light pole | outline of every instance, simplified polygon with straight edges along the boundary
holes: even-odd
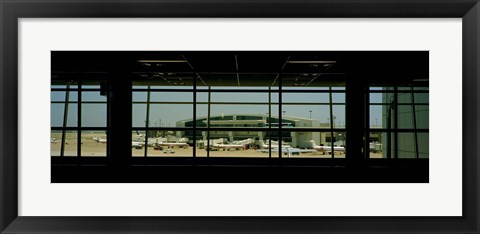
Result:
[[[282,111],[284,116],[285,116],[286,112],[287,111]]]
[[[312,110],[309,110],[310,118],[311,119]]]

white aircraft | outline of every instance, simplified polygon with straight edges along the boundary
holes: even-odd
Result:
[[[99,143],[106,143],[107,141],[108,140],[103,138],[97,137],[93,137],[93,140]]]
[[[331,146],[320,146],[316,145],[316,143],[312,140],[310,140],[309,143],[310,143],[310,147],[306,147],[309,148],[314,149],[323,153],[324,155],[327,151],[327,153],[331,154],[332,148]],[[343,146],[334,146],[333,149],[335,153],[335,151],[340,152],[345,152],[345,147]]]
[[[51,138],[51,143],[57,143],[57,139],[55,138]]]
[[[175,143],[162,142],[157,144],[159,145],[157,146],[165,146],[173,148],[177,147],[180,148],[186,148],[184,149],[188,148],[189,145],[186,143],[177,142]]]
[[[132,141],[132,148],[138,149],[142,149],[145,144],[144,142]]]
[[[289,158],[293,155],[299,155],[302,153],[312,153],[317,152],[317,150],[311,149],[303,149],[288,147],[284,147],[280,150],[282,150],[282,153],[288,155],[288,159]],[[267,153],[270,151],[267,149],[259,149],[261,150],[257,150],[257,152]],[[271,149],[272,153],[280,151],[279,150],[279,148],[273,148]]]
[[[215,144],[209,147],[216,149],[221,149],[229,151],[231,149],[240,150],[244,150],[246,149],[246,145],[240,144]]]
[[[257,141],[259,142],[258,144],[261,149],[269,149],[270,147],[270,145],[268,144],[264,144],[266,143],[262,140]],[[278,150],[279,146],[278,141],[273,141],[272,139],[271,144],[271,148],[273,149],[277,148]],[[292,148],[291,146],[287,144],[283,144],[282,147],[283,148]],[[267,142],[269,142],[268,139]]]

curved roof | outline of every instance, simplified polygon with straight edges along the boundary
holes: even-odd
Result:
[[[313,121],[317,119],[310,119],[302,117],[286,116],[282,116],[283,121],[284,120],[295,121],[305,120],[303,121]],[[265,117],[269,117],[269,115],[261,114],[224,114],[223,117],[230,116],[252,116]],[[189,122],[193,121],[193,118],[189,118],[189,119],[180,120],[175,123],[184,122]],[[207,116],[203,116],[201,117],[197,117],[197,120],[207,119]],[[213,115],[209,118],[222,117],[222,115],[221,115]],[[278,118],[278,116],[273,116],[273,115],[270,117],[274,118]]]

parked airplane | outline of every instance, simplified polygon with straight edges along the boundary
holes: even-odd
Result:
[[[138,149],[142,149],[145,144],[144,142],[132,141],[132,148]]]
[[[93,137],[93,140],[99,143],[106,143],[107,141],[107,139],[98,137]]]
[[[323,154],[327,153],[331,154],[332,148],[331,146],[320,146],[316,145],[316,144],[313,140],[309,140],[311,141],[308,141],[310,145],[310,146],[306,148],[309,148],[314,149],[323,153]],[[340,152],[345,152],[345,147],[343,146],[334,146],[333,149],[335,153],[335,151]]]
[[[312,153],[317,152],[317,150],[311,149],[303,149],[288,147],[282,147],[282,153],[288,155],[288,159],[289,158],[293,155],[299,155],[302,153]],[[267,149],[259,149],[261,150],[257,150],[257,152],[267,153],[270,151]],[[279,148],[271,148],[272,154],[279,151]]]
[[[240,150],[244,150],[246,149],[246,145],[240,144],[215,144],[209,147],[212,149],[221,149],[229,151],[231,149]]]
[[[184,149],[188,148],[189,145],[186,143],[177,142],[175,143],[162,142],[157,144],[159,146],[166,146],[170,148],[176,148],[174,147],[182,148],[186,148]]]
[[[261,149],[269,149],[270,147],[270,145],[268,144],[264,144],[266,143],[262,140],[260,140],[259,139],[258,144]],[[273,141],[272,139],[271,143],[271,147],[272,149],[277,148],[278,150],[279,146],[278,141]],[[282,148],[293,148],[290,145],[284,144],[283,143]],[[268,139],[267,142],[268,143],[269,143]]]

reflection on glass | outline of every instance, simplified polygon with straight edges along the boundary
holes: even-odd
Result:
[[[107,157],[106,156],[107,142],[107,138],[106,131],[82,131],[81,134],[81,156]]]
[[[398,96],[398,103],[414,103],[418,104],[420,103],[424,104],[429,102],[429,93],[414,93],[413,98],[412,100],[412,93],[399,93]]]
[[[394,94],[392,93],[370,93],[370,103],[392,103],[394,100]]]
[[[416,158],[416,144],[414,136],[414,133],[398,133],[398,158]]]
[[[401,129],[412,129],[414,128],[413,117],[413,109],[411,105],[400,105],[396,108],[398,108],[398,128]]]
[[[415,109],[416,127],[418,129],[428,129],[429,127],[429,106],[427,105],[415,105]]]
[[[418,148],[419,158],[429,158],[429,134],[427,133],[417,133],[417,140]]]
[[[389,105],[370,105],[370,122],[370,128],[394,129],[395,127],[395,116],[396,118],[394,106]]]

